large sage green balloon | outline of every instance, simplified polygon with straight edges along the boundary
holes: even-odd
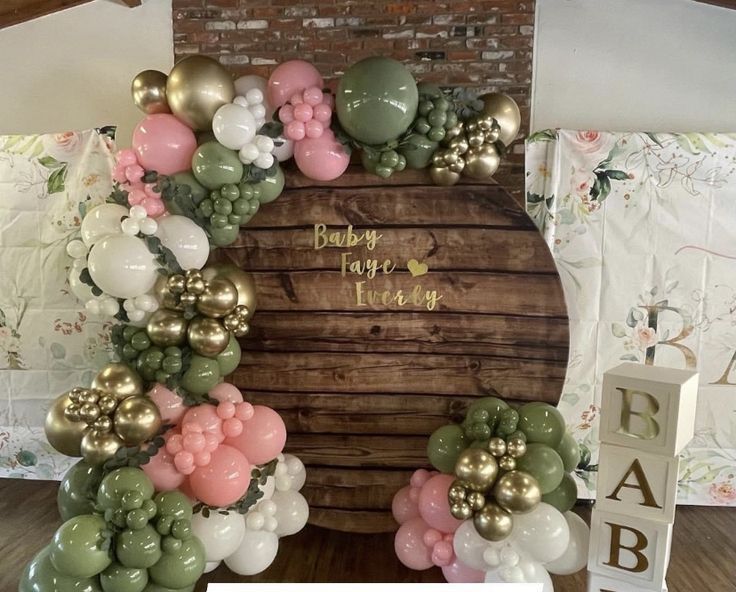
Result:
[[[560,443],[556,448],[556,450],[562,459],[564,466],[565,472],[571,472],[576,469],[580,461],[581,455],[580,447],[578,443],[571,434],[565,432]]]
[[[235,371],[239,364],[242,356],[241,348],[237,339],[234,334],[231,334],[229,342],[224,351],[219,354],[215,358],[218,364],[220,375],[224,377]]]
[[[106,528],[106,523],[101,516],[93,514],[87,514],[74,517],[62,524],[56,532],[50,544],[50,560],[56,570],[65,575],[76,578],[90,578],[98,574],[110,565],[111,559],[108,551],[101,549],[104,542],[103,532]]]
[[[176,551],[164,553],[161,558],[149,571],[150,578],[159,585],[176,589],[194,585],[204,572],[205,562],[205,553],[203,545],[196,536],[182,542],[181,547]]]
[[[217,360],[198,355],[194,353],[191,357],[190,366],[182,376],[180,382],[181,387],[187,391],[195,395],[204,395],[221,381],[221,377]]]
[[[75,516],[93,513],[96,496],[103,474],[101,466],[88,465],[85,460],[80,460],[67,471],[60,484],[57,496],[57,504],[62,520],[66,521]]]
[[[564,419],[559,411],[554,407],[546,403],[535,402],[523,405],[519,409],[519,418],[518,429],[526,434],[528,442],[545,444],[555,449],[560,444],[566,428]]]
[[[153,497],[154,491],[154,487],[149,477],[140,469],[132,467],[121,467],[108,474],[102,481],[99,488],[97,496],[97,503],[103,510],[110,509],[118,509],[121,505],[121,499],[124,493],[128,491],[137,491],[141,493],[145,499],[149,499]]]
[[[50,559],[50,545],[40,551],[26,566],[21,575],[18,590],[20,592],[102,592],[98,578],[94,577],[88,578],[74,578],[62,574],[55,569]]]
[[[548,446],[540,443],[529,443],[525,454],[516,461],[516,469],[530,473],[538,482],[543,495],[551,492],[559,486],[565,473],[562,460],[557,452]]]
[[[219,228],[209,225],[207,229],[211,236],[211,244],[218,247],[223,247],[232,244],[237,239],[240,232],[240,226],[236,224],[227,224],[225,227]]]
[[[157,505],[159,516],[172,516],[177,519],[191,520],[193,514],[192,509],[192,505],[187,496],[179,491],[174,490],[160,493],[154,498]]]
[[[347,133],[356,140],[372,145],[380,145],[397,138],[409,128],[416,114],[418,103],[418,95],[417,86],[410,72],[398,61],[384,57],[376,56],[364,59],[349,67],[339,81],[336,97],[336,109],[339,122]]]
[[[281,167],[277,166],[275,176],[267,177],[263,180],[254,184],[258,188],[261,190],[258,198],[261,204],[270,203],[280,196],[284,188],[285,182],[284,174]]]
[[[100,583],[104,592],[143,592],[149,580],[147,569],[129,568],[124,566],[119,563],[112,563],[107,569],[100,574]]]
[[[414,169],[422,169],[427,167],[431,164],[433,156],[440,143],[429,140],[424,134],[412,133],[407,137],[406,141],[399,146],[397,151],[404,156],[408,167]]]
[[[430,463],[439,471],[445,473],[452,473],[459,455],[470,443],[466,437],[463,428],[456,424],[451,424],[439,428],[433,432],[429,439],[427,447],[427,453]]]
[[[162,555],[161,544],[161,537],[150,523],[138,530],[126,529],[117,534],[115,550],[119,563],[126,567],[142,569],[149,568],[158,562]]]
[[[574,479],[569,473],[565,473],[559,486],[552,491],[542,496],[542,501],[551,505],[563,513],[572,509],[577,500],[577,486]]]
[[[217,189],[226,184],[238,184],[242,178],[244,170],[236,152],[227,148],[215,141],[210,141],[199,146],[192,157],[192,171],[195,178],[200,184],[209,189]]]

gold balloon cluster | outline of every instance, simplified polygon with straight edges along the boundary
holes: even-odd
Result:
[[[541,501],[541,490],[536,479],[526,472],[515,470],[516,460],[526,453],[526,444],[522,438],[512,438],[507,442],[501,438],[495,437],[490,439],[487,448],[469,448],[462,452],[458,458],[455,468],[456,480],[452,483],[448,494],[451,514],[462,521],[472,517],[477,531],[484,538],[491,541],[501,541],[510,535],[513,527],[513,514],[527,513],[535,509]]]
[[[125,364],[109,364],[95,377],[91,388],[75,388],[57,398],[52,404],[46,416],[45,430],[49,443],[60,452],[69,456],[82,456],[86,462],[92,465],[99,465],[115,455],[121,446],[137,446],[154,437],[161,428],[162,420],[157,406],[148,398],[143,395],[143,385],[139,376]]]

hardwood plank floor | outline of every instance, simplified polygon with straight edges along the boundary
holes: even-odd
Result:
[[[418,572],[405,569],[394,556],[392,534],[360,535],[331,531],[310,526],[298,534],[284,539],[277,559],[267,571],[254,578],[240,578],[222,566],[201,580],[197,592],[205,591],[207,582],[442,582],[441,573],[436,569]],[[736,508],[680,507],[677,512],[668,582],[670,592],[732,592],[736,590]],[[23,565],[50,539],[60,522],[56,506],[57,483],[52,482],[0,479],[0,591],[7,592],[17,589],[18,578]],[[556,592],[585,592],[585,571],[574,576],[554,578]],[[580,507],[576,510],[587,519],[589,515],[588,508]]]

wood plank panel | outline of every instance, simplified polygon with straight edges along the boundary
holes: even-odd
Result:
[[[62,10],[90,2],[92,0],[3,0],[0,4],[0,28],[7,27],[38,18]]]
[[[306,465],[318,465],[334,467],[369,468],[383,468],[387,467],[409,469],[415,469],[428,466],[426,452],[427,436],[392,436],[377,434],[367,435],[359,434],[355,435],[345,434],[340,435],[326,434],[315,435],[309,434],[289,434],[286,450],[297,454]]]
[[[398,526],[390,511],[376,511],[342,510],[312,506],[310,509],[309,524],[332,530],[368,534],[390,532],[395,531]]]
[[[400,489],[409,484],[413,471],[402,471],[368,470],[336,469],[321,467],[310,467],[308,482],[301,492],[309,499],[316,500],[325,507],[340,509],[356,509],[389,511],[395,494]]]

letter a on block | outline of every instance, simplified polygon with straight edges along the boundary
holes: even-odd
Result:
[[[641,505],[661,509],[662,507],[657,503],[649,483],[639,460],[635,459],[627,472],[611,494],[607,496],[608,500],[621,501],[618,496],[622,488],[628,488],[640,490],[643,497],[643,501]],[[627,482],[632,473],[634,475],[636,482],[632,484]]]

